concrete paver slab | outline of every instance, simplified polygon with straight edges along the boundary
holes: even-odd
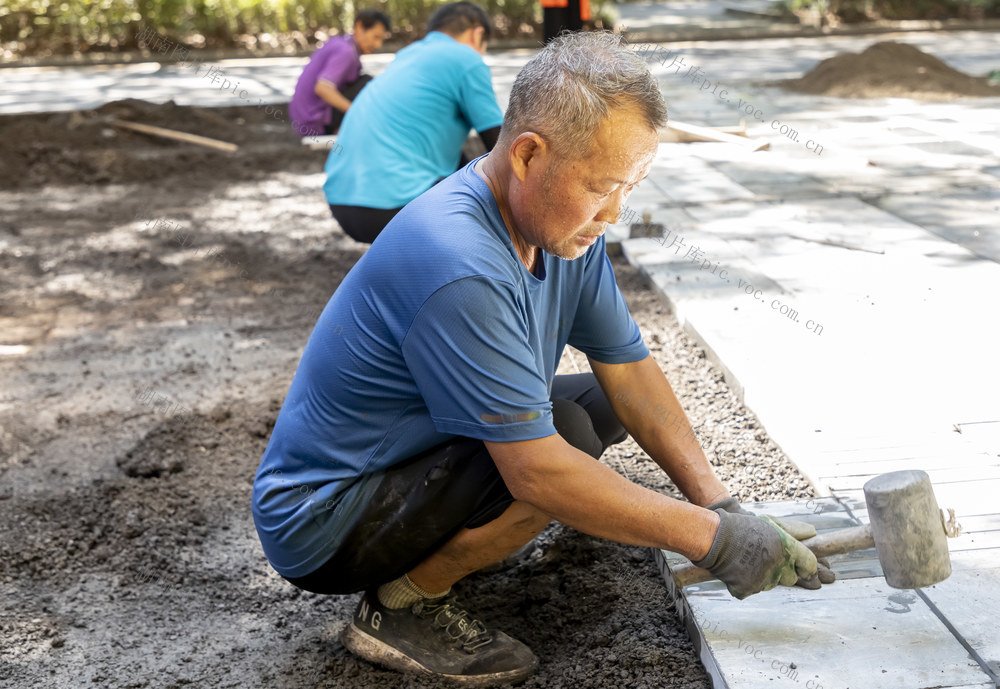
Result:
[[[1000,379],[1000,366],[992,354],[999,326],[985,316],[983,296],[1000,288],[1000,267],[992,261],[976,261],[973,255],[917,226],[854,198],[829,198],[780,203],[753,202],[705,203],[685,207],[696,223],[687,244],[699,244],[707,236],[726,240],[727,255],[706,257],[727,265],[732,294],[716,285],[711,303],[704,298],[704,275],[693,291],[682,277],[693,271],[675,269],[685,259],[664,247],[626,243],[625,252],[651,276],[680,315],[719,357],[738,387],[748,391],[746,400],[794,459],[831,441],[831,431],[853,435],[896,427],[910,432],[935,422],[947,434],[959,418],[983,418],[985,410],[997,408],[991,388],[974,382]],[[961,333],[963,356],[949,361],[949,375],[930,381],[913,373],[952,347],[956,333]],[[760,273],[783,291],[750,295],[737,289],[742,281],[763,284]],[[798,312],[792,319],[782,318],[775,299]],[[796,438],[781,437],[776,428],[783,423]],[[819,336],[805,329],[810,324],[823,326]],[[774,400],[774,410],[752,401]],[[857,395],[866,388],[880,391],[878,395]],[[745,263],[733,259],[733,249]]]
[[[968,645],[970,652],[979,656],[979,661],[992,669],[994,681],[1000,684],[1000,636],[997,632],[997,612],[1000,608],[1000,569],[955,572],[950,579],[922,593],[955,627],[957,632]]]
[[[964,572],[921,592],[888,588],[870,551],[833,559],[840,580],[817,591],[783,587],[739,601],[729,596],[719,581],[675,590],[668,568],[687,561],[674,553],[656,551],[658,566],[716,688],[751,689],[801,685],[814,689],[876,689],[889,688],[926,689],[972,687],[993,689],[995,677],[987,660],[996,656],[995,622],[987,611],[997,610],[996,570]],[[829,499],[748,505],[754,512],[814,522],[820,532],[855,522],[843,504]],[[977,590],[977,596],[963,598],[962,591]],[[979,657],[969,657],[970,645]]]
[[[934,195],[915,196],[910,194],[890,194],[877,200],[876,204],[881,208],[933,232],[937,235],[966,248],[974,254],[1000,263],[1000,234],[996,230],[1000,217],[1000,181],[991,185],[976,189],[954,190],[944,193],[940,187]]]
[[[716,170],[706,162],[689,157],[679,157],[670,150],[687,144],[662,144],[650,172],[650,185],[658,189],[662,195],[660,200],[681,204],[690,204],[708,201],[727,201],[753,198],[754,194],[724,174]]]

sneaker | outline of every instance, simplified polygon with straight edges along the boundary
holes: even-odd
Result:
[[[362,596],[354,617],[341,634],[341,642],[351,652],[369,661],[398,671],[419,673],[452,680],[466,686],[480,687],[526,679],[536,668],[539,660],[527,646],[499,631],[489,632],[482,622],[473,618],[455,603],[454,593],[440,598],[419,601],[409,608],[390,610],[381,604],[375,591],[371,589]]]

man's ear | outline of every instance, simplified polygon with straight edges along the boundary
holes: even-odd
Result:
[[[484,41],[485,27],[481,26],[478,26],[473,29],[473,43],[477,48],[478,50],[482,51],[484,47]]]
[[[513,172],[519,181],[523,183],[529,175],[543,170],[550,155],[550,149],[546,141],[540,136],[533,132],[522,132],[515,140],[509,150],[509,161]]]

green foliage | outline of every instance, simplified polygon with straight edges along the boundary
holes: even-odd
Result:
[[[394,36],[405,40],[420,37],[428,17],[443,0],[235,0],[3,0],[0,4],[0,40],[7,49],[18,54],[136,49],[136,35],[146,26],[173,40],[214,47],[229,47],[237,44],[254,45],[257,41],[246,38],[295,34],[302,40],[314,42],[316,32],[351,31],[355,9],[374,8],[386,12],[392,19]],[[518,34],[524,25],[534,26],[540,19],[538,0],[482,0],[484,8],[493,16],[498,34],[504,36]]]

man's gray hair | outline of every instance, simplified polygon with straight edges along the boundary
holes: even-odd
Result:
[[[520,71],[513,85],[498,144],[507,149],[522,132],[531,131],[544,137],[557,154],[574,158],[587,153],[600,124],[614,108],[636,105],[654,131],[667,123],[667,108],[657,82],[645,64],[619,35],[605,32],[565,33],[549,43]]]

